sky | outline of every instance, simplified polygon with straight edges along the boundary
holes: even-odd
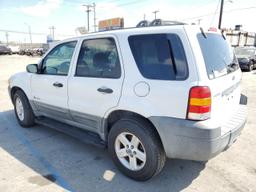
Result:
[[[0,41],[6,43],[6,34],[3,30],[24,32],[28,33],[30,27],[32,34],[32,43],[46,43],[46,37],[50,32],[49,26],[55,26],[55,39],[63,39],[79,35],[79,31],[75,30],[79,27],[87,27],[87,15],[83,4],[96,4],[96,17],[97,21],[117,17],[123,17],[124,21],[125,27],[132,27],[142,20],[145,14],[146,19],[152,21],[154,17],[153,11],[158,11],[157,18],[168,20],[175,20],[189,23],[200,23],[203,28],[216,27],[217,29],[220,4],[220,0],[136,0],[83,0],[25,0],[0,0]],[[239,24],[243,25],[243,30],[251,32],[256,32],[256,22],[254,21],[256,17],[256,0],[225,0],[222,27],[227,28],[234,28],[235,25]],[[24,34],[8,32],[8,36],[9,42],[14,41],[24,43],[29,43],[30,39],[28,34]],[[90,16],[90,28],[93,32],[93,14],[91,11]]]

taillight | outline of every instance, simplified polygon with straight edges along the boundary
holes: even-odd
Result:
[[[211,106],[211,92],[208,86],[197,86],[196,87],[192,87],[190,90],[189,96],[188,107],[187,118],[193,120],[205,120],[210,118]]]

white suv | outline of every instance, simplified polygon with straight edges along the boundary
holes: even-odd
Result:
[[[236,58],[230,48],[223,34],[215,32],[205,32],[196,26],[183,25],[136,28],[95,33],[59,42],[56,46],[49,50],[38,64],[31,64],[27,66],[27,72],[16,74],[9,79],[9,92],[14,105],[17,118],[21,126],[29,127],[37,123],[49,126],[79,138],[84,141],[102,145],[107,147],[115,164],[126,175],[137,180],[146,180],[159,173],[164,166],[166,157],[202,161],[208,160],[227,148],[234,142],[244,126],[246,119],[246,105],[240,102],[241,95],[240,91],[241,73]]]

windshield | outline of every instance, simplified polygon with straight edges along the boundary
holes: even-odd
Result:
[[[206,37],[202,34],[200,32],[197,36],[203,56],[205,63],[209,79],[213,79],[227,74],[232,72],[238,69],[238,63],[234,53],[229,45],[223,36],[219,34],[208,33],[207,32]]]
[[[255,49],[251,49],[241,48],[237,48],[239,49],[235,49],[236,56],[237,55],[241,55],[250,56],[254,54],[255,53]]]

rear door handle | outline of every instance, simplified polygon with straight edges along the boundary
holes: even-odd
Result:
[[[52,86],[59,87],[63,87],[63,84],[58,82],[56,82],[52,84],[54,85]]]
[[[103,87],[97,89],[98,92],[110,94],[113,93],[113,90],[109,88]]]

